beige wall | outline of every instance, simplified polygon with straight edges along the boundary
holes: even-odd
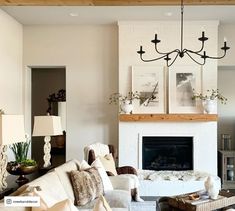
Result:
[[[0,42],[0,76],[1,74],[0,81],[0,87],[1,93],[0,104],[0,108],[4,110],[8,114],[23,114],[22,99],[22,54],[23,36],[23,32],[22,25],[17,22],[10,16],[4,12],[5,11],[0,10],[0,21],[1,25],[0,30],[1,37]]]
[[[17,22],[10,16],[4,12],[5,11],[0,10],[0,21],[1,25],[0,30],[1,37],[0,42],[0,88],[1,92],[0,103],[0,109],[3,109],[6,114],[23,114],[22,87],[22,57],[23,35],[23,30],[22,25]],[[8,159],[13,160],[14,158],[13,153],[8,149]]]
[[[117,145],[117,107],[108,105],[108,98],[111,93],[117,91],[118,75],[118,67],[117,26],[102,25],[88,26],[75,25],[71,26],[59,26],[24,26],[24,57],[25,85],[29,88],[30,74],[27,66],[66,66],[67,122],[66,159],[76,158],[83,159],[83,148],[90,143],[96,142],[111,143]],[[30,113],[30,93],[26,91],[26,112]]]

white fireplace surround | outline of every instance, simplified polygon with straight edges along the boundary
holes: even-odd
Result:
[[[142,170],[142,136],[188,136],[193,137],[193,166],[194,170],[204,171],[217,176],[217,122],[154,122],[119,122],[119,166],[129,165]]]

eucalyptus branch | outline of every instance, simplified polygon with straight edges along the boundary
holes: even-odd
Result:
[[[204,100],[217,100],[221,102],[222,104],[226,104],[227,102],[227,98],[222,95],[219,91],[219,89],[210,89],[212,90],[208,90],[207,89],[206,94],[203,95],[202,93],[198,93],[194,92],[193,96],[192,97],[193,100],[197,99]],[[196,90],[192,90],[194,91]]]

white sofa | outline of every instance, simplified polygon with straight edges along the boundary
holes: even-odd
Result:
[[[41,187],[40,195],[45,196],[45,198],[50,198],[50,201],[46,202],[51,206],[60,201],[64,200],[68,198],[74,203],[75,198],[71,182],[69,176],[68,172],[72,170],[77,170],[79,163],[77,160],[71,160],[60,166],[56,168],[44,175],[23,186],[11,195],[15,196],[23,194],[25,191],[33,189],[31,188],[37,186]],[[126,211],[130,210],[130,206],[131,198],[129,190],[128,185],[128,181],[122,181],[127,184],[122,187],[118,191],[116,183],[115,185],[116,180],[112,181],[114,188],[114,190],[108,191],[104,194],[106,199],[113,211]],[[3,211],[30,211],[32,208],[10,208],[4,207],[3,200],[0,204],[0,210]],[[78,210],[85,211],[92,211],[94,205],[97,199],[96,199],[84,206],[77,207]]]

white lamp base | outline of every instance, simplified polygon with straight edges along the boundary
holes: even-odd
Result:
[[[45,144],[44,145],[44,155],[43,160],[44,158],[44,163],[43,167],[46,168],[50,166],[51,165],[50,161],[51,157],[50,150],[51,152],[51,146],[50,142],[51,138],[50,136],[45,136],[44,139]]]
[[[5,145],[1,146],[0,147],[0,191],[2,191],[7,188],[7,185],[6,178],[8,174],[7,173],[6,166],[7,168],[7,154],[6,156],[7,146]]]

